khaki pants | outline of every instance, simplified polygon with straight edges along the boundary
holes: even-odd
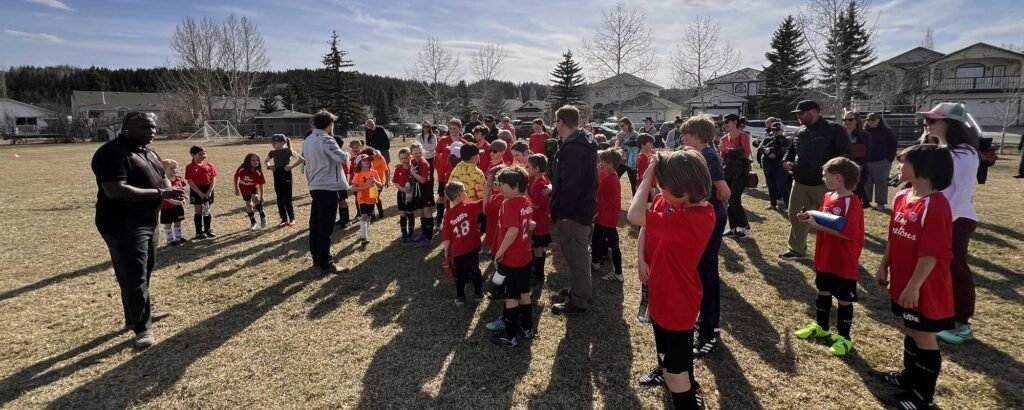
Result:
[[[790,232],[788,242],[789,249],[800,254],[807,255],[807,250],[806,239],[808,231],[807,225],[798,220],[796,216],[800,212],[808,210],[818,210],[821,206],[822,200],[827,188],[822,184],[811,186],[794,182],[790,195],[788,214],[791,224]]]
[[[577,307],[585,309],[589,308],[590,300],[592,296],[591,265],[591,256],[589,247],[592,236],[592,225],[583,225],[568,219],[563,219],[556,222],[552,232],[555,239],[570,271],[570,303]]]

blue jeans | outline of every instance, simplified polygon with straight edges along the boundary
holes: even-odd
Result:
[[[763,164],[764,172],[769,195],[769,201],[771,205],[781,204],[786,205],[788,201],[790,189],[792,185],[792,177],[788,172],[783,169],[781,163],[766,161]]]

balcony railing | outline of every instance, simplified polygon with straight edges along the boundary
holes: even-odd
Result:
[[[1021,80],[1019,76],[998,76],[994,77],[953,78],[933,81],[932,90],[958,91],[973,90],[1000,90],[1015,89],[1021,86]]]

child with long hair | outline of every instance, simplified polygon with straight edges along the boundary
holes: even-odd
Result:
[[[383,185],[378,173],[373,167],[374,159],[370,156],[364,154],[359,156],[357,161],[358,167],[354,174],[351,185],[356,193],[356,199],[359,209],[360,220],[359,223],[359,231],[360,245],[364,247],[369,243],[368,234],[368,230],[372,217],[375,205],[379,200],[379,193]]]
[[[176,247],[184,244],[185,240],[182,234],[182,222],[184,218],[184,209],[182,203],[177,201],[163,200],[161,204],[160,223],[164,225],[164,229],[167,245]],[[162,159],[162,164],[167,178],[170,182],[171,188],[184,191],[187,185],[184,179],[176,173],[178,162],[172,159]]]
[[[273,166],[273,176],[277,207],[281,221],[280,226],[293,226],[295,222],[292,188],[293,183],[291,170],[305,162],[304,158],[292,149],[289,138],[282,134],[274,134],[272,138],[272,149],[268,154],[265,161],[268,167]],[[295,158],[298,160],[293,162],[291,158]],[[339,203],[344,205],[344,200]],[[347,221],[347,216],[342,219]],[[347,205],[344,209],[347,211]]]
[[[428,246],[434,234],[434,210],[435,202],[433,190],[432,166],[424,157],[424,150],[419,143],[412,143],[409,148],[411,157],[410,164],[411,170],[412,198],[414,217],[419,217],[421,224],[421,234],[415,241],[422,246]]]
[[[406,148],[401,148],[398,153],[399,162],[395,167],[392,177],[392,182],[396,188],[396,200],[397,208],[400,213],[399,221],[401,233],[401,242],[411,242],[413,238],[415,219],[413,215],[414,207],[413,198],[414,182],[412,177],[410,149]]]
[[[185,177],[190,189],[189,202],[194,206],[194,220],[196,235],[195,240],[211,239],[216,237],[212,229],[212,213],[211,209],[215,199],[215,187],[218,174],[217,168],[207,160],[207,153],[205,149],[199,146],[192,146],[189,151],[192,160],[186,167]]]
[[[255,231],[257,228],[255,214],[258,211],[260,218],[260,228],[266,228],[267,222],[265,213],[263,209],[263,186],[265,183],[262,167],[262,162],[259,156],[254,153],[249,153],[245,157],[242,163],[237,169],[234,176],[234,192],[236,196],[241,196],[245,204],[247,213],[250,223],[249,231]]]

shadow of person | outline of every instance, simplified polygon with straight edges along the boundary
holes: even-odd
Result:
[[[47,408],[54,409],[86,407],[109,408],[123,408],[145,402],[160,395],[179,380],[190,365],[217,349],[244,330],[275,307],[299,292],[318,276],[310,270],[295,273],[256,293],[252,297],[192,326],[157,344],[131,359],[67,393],[50,403]]]
[[[714,394],[717,398],[718,408],[725,409],[764,409],[756,393],[737,360],[727,345],[722,345],[720,349],[714,353],[713,357],[701,361],[713,376],[717,384],[717,390]],[[705,392],[705,400],[709,398],[709,394]],[[699,374],[697,374],[698,383],[701,379]]]
[[[996,396],[1002,408],[1024,408],[1024,390],[1020,387],[1024,386],[1024,366],[1019,357],[1014,357],[1004,351],[977,339],[973,342],[963,345],[943,346],[943,359],[952,361],[967,369],[984,375],[986,379],[991,381],[998,392]]]
[[[0,293],[0,302],[17,297],[30,292],[48,287],[49,286],[61,283],[65,281],[106,271],[111,268],[111,263],[108,259],[90,266],[74,270],[74,271],[57,274],[35,282],[13,289]]]
[[[733,288],[723,281],[721,286],[722,328],[748,349],[758,354],[764,362],[776,369],[785,373],[796,374],[796,358],[792,346],[791,333],[785,332],[783,336],[774,328],[771,322],[764,314],[751,304]],[[714,353],[709,356],[707,360],[718,360]]]

